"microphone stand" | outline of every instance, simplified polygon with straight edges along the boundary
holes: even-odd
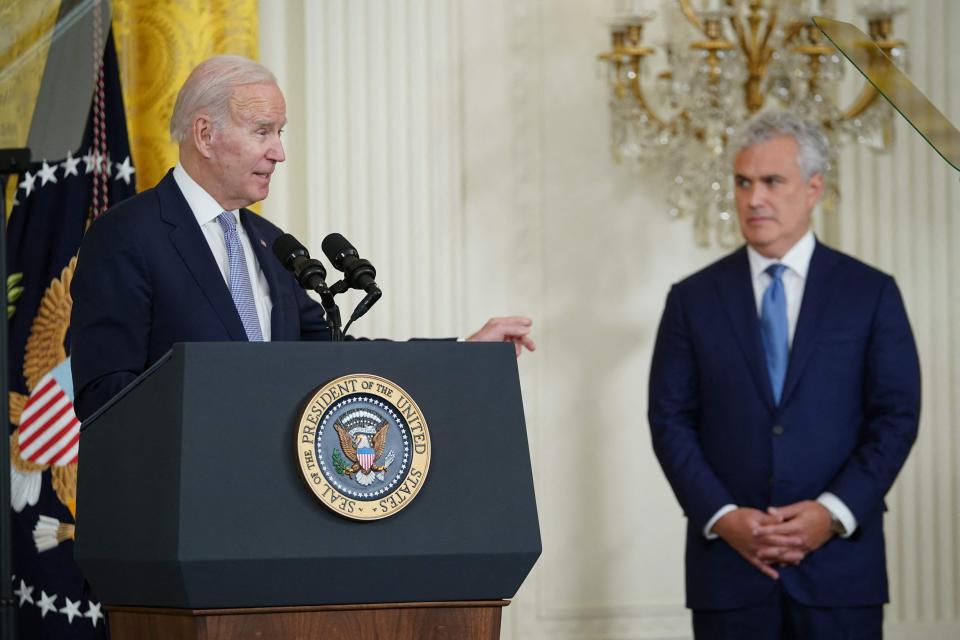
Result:
[[[0,229],[0,312],[3,316],[0,326],[0,418],[7,426],[0,439],[0,519],[0,590],[0,640],[13,640],[17,639],[16,604],[12,591],[12,541],[11,537],[12,521],[10,456],[9,445],[10,438],[9,421],[9,375],[7,301],[6,269],[7,265],[6,229],[7,225],[5,195],[8,177],[29,170],[31,153],[27,148],[10,149],[0,149],[0,206],[4,219]]]
[[[340,311],[334,300],[334,296],[338,293],[320,283],[315,290],[320,296],[322,305],[331,331],[331,341],[338,342],[343,341],[344,337],[344,333],[341,327],[341,318]]]
[[[340,341],[353,322],[365,314],[381,296],[382,293],[373,282],[373,291],[369,291],[365,297],[356,307],[352,313],[346,327],[341,334]],[[339,330],[340,316],[339,310],[333,302],[333,297],[345,292],[353,287],[348,283],[348,279],[344,278],[333,285],[329,288],[330,299],[330,303],[336,311],[336,321]]]

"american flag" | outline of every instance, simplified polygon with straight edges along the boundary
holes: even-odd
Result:
[[[12,398],[24,398],[21,413],[10,424],[11,456],[12,513],[10,520],[14,554],[12,583],[20,638],[34,640],[91,640],[105,638],[104,612],[73,561],[74,500],[79,426],[72,407],[73,392],[65,324],[62,309],[44,321],[46,295],[58,292],[60,302],[69,298],[65,273],[78,248],[91,213],[96,175],[108,186],[99,192],[99,203],[107,196],[111,205],[135,193],[135,177],[131,163],[115,53],[111,36],[104,58],[105,155],[95,144],[92,112],[81,149],[63,150],[66,159],[39,158],[26,173],[17,178],[15,203],[7,225],[8,270],[20,290],[10,320],[8,373]],[[59,344],[32,351],[26,347],[30,338],[43,334],[45,340],[59,340]],[[28,361],[42,361],[42,367],[26,367]]]

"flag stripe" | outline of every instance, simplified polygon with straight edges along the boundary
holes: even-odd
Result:
[[[37,438],[28,446],[21,449],[21,456],[32,460],[37,454],[41,453],[50,447],[53,442],[60,437],[63,428],[69,425],[70,421],[76,419],[72,411],[72,406],[68,403],[63,406],[51,419],[47,421],[46,426],[41,435]]]
[[[64,466],[78,460],[78,455],[80,432],[78,428],[72,431],[73,437],[60,454],[51,460],[50,464],[57,466]],[[79,420],[74,422],[79,427]]]
[[[56,386],[56,380],[48,373],[40,380],[37,387],[33,391],[28,399],[28,402],[23,411],[23,416],[28,416],[30,404],[47,393]]]
[[[36,441],[45,442],[49,435],[47,432],[49,428],[48,425],[61,415],[65,409],[69,409],[72,405],[66,395],[61,391],[55,402],[51,403],[43,413],[34,416],[27,428],[20,432],[19,439],[21,450],[28,449],[36,445]]]
[[[39,421],[42,425],[42,419],[43,414],[49,411],[66,396],[62,389],[57,387],[34,399],[28,399],[25,409],[27,408],[31,409],[28,415],[21,414],[20,430],[23,438],[28,437],[33,434],[36,429],[33,425]]]
[[[76,418],[71,414],[66,420],[66,424],[59,431],[54,438],[49,441],[46,446],[36,453],[31,456],[31,460],[40,464],[47,464],[52,459],[68,445],[72,438],[72,431],[79,431],[79,423]],[[65,422],[61,419],[60,423]]]
[[[33,393],[28,399],[21,414],[20,427],[20,431],[28,431],[29,427],[36,418],[37,414],[46,410],[52,402],[59,398],[63,391],[52,378],[51,383],[47,385],[39,391]]]

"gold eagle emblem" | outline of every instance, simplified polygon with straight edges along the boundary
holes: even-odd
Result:
[[[23,373],[28,391],[27,395],[9,392],[10,407],[9,418],[12,424],[19,426],[24,405],[37,384],[49,371],[67,358],[65,343],[72,306],[70,287],[77,260],[75,255],[47,288],[41,300],[26,344]],[[21,457],[17,430],[10,435],[10,456],[14,474],[18,476],[15,484],[32,493],[40,488],[40,474],[50,469],[52,486],[58,498],[76,519],[77,462],[61,466],[35,463]],[[74,526],[58,524],[56,538],[60,541],[74,538]],[[32,500],[24,496],[29,503],[34,504],[37,497],[31,496]]]
[[[357,449],[371,447],[370,438],[365,433],[358,433],[355,437],[351,436],[338,420],[334,425],[338,435],[341,449],[352,465],[344,469],[341,473],[349,477],[361,470]],[[378,460],[382,457],[386,444],[388,432],[388,421],[382,421],[372,439],[372,447],[374,451],[374,460]],[[373,465],[369,468],[375,472],[385,471],[385,467]]]

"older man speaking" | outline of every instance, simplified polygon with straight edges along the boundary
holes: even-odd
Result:
[[[92,225],[84,239],[72,285],[71,351],[77,415],[83,420],[168,351],[175,342],[204,341],[329,340],[331,334],[321,306],[310,298],[269,251],[282,230],[244,208],[267,197],[273,171],[286,158],[280,136],[286,121],[286,102],[273,74],[259,63],[236,56],[217,56],[196,66],[179,92],[170,123],[171,134],[179,146],[179,162],[157,185],[114,207]],[[518,355],[522,347],[533,350],[528,317],[491,318],[470,340],[514,342]]]

